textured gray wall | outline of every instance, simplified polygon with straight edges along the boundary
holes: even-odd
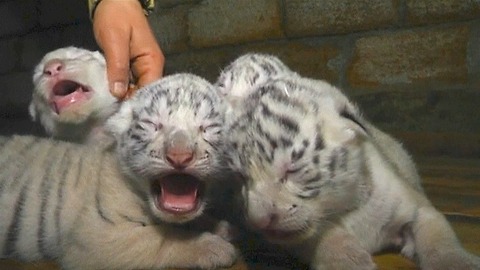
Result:
[[[420,134],[429,143],[439,136],[424,136],[430,134],[441,134],[443,139],[437,141],[437,145],[454,140],[462,140],[465,144],[448,147],[445,153],[480,155],[480,24],[480,2],[468,0],[244,0],[157,0],[157,8],[149,19],[166,55],[166,73],[193,72],[213,81],[225,65],[241,54],[252,51],[276,54],[292,68],[303,75],[326,80],[340,87],[359,104],[369,118],[379,126],[406,138],[413,145],[426,144],[412,139],[411,134]],[[96,50],[87,13],[86,0],[2,0],[0,4],[0,82],[2,89],[0,100],[0,134],[35,132],[39,131],[28,119],[26,107],[30,98],[32,69],[44,53],[69,44]]]

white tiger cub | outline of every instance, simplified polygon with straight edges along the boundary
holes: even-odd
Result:
[[[122,104],[121,108],[108,122],[109,131],[115,135],[117,147],[116,152],[99,145],[84,146],[29,137],[21,137],[1,141],[0,177],[0,249],[2,256],[12,257],[24,260],[57,259],[65,269],[145,269],[173,267],[209,269],[231,265],[236,260],[236,251],[233,245],[223,238],[222,223],[220,228],[211,227],[206,231],[196,226],[196,221],[200,223],[210,198],[209,190],[221,176],[220,155],[223,133],[223,104],[212,85],[196,76],[185,73],[166,77],[140,90],[130,99]]]
[[[107,118],[113,114],[118,108],[118,101],[109,93],[105,58],[100,52],[74,47],[65,47],[47,53],[37,65],[34,70],[33,79],[34,89],[32,95],[32,100],[29,106],[30,115],[34,121],[39,121],[48,135],[64,140],[83,143],[88,142],[94,142],[105,138],[104,125]]]
[[[159,221],[145,203],[151,195],[137,192],[132,188],[132,181],[140,180],[125,177],[113,153],[97,146],[87,146],[62,141],[26,136],[16,136],[12,138],[0,137],[0,220],[0,257],[31,261],[45,259],[53,259],[59,262],[63,269],[163,269],[168,267],[189,268],[199,267],[209,269],[232,264],[235,258],[235,251],[232,245],[218,236],[208,232],[196,232]]]
[[[135,183],[141,192],[154,195],[149,198],[150,209],[164,221],[183,223],[201,215],[206,207],[209,183],[222,177],[221,153],[223,142],[223,136],[225,104],[212,85],[205,80],[193,74],[177,74],[166,77],[157,83],[140,90],[130,99],[123,102],[120,110],[107,121],[107,128],[114,136],[117,142],[117,154],[122,165],[128,174],[137,179],[145,179]]]
[[[239,107],[243,106],[243,100],[250,94],[258,90],[260,86],[272,80],[284,77],[293,78],[301,78],[300,75],[292,70],[277,57],[273,55],[254,53],[248,53],[239,57],[223,69],[215,84],[214,84],[227,101],[228,106],[227,113],[227,121],[235,117],[234,115]],[[342,112],[345,117],[349,117],[356,120],[362,127],[368,130],[369,135],[377,141],[379,148],[387,157],[398,172],[402,174],[405,179],[416,186],[420,190],[422,190],[421,181],[415,165],[411,157],[400,143],[384,132],[380,130],[363,118],[359,109],[347,99],[341,90],[331,85],[324,81],[306,78],[302,78],[302,81],[309,84],[311,88],[331,96],[338,102],[342,103],[345,108]]]
[[[231,122],[225,150],[230,166],[245,182],[242,191],[248,223],[266,239],[287,249],[309,263],[313,269],[377,269],[371,255],[391,247],[396,248],[405,256],[414,260],[423,269],[480,269],[480,258],[464,251],[444,216],[434,208],[416,184],[405,179],[369,132],[353,114],[345,114],[345,102],[320,87],[326,87],[298,77],[286,77],[268,82],[262,85],[246,98],[242,106],[237,107],[237,117]]]

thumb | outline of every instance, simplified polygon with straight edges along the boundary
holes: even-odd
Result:
[[[119,39],[112,39],[112,41],[107,43],[108,45],[103,48],[106,60],[107,70],[107,75],[109,83],[109,88],[112,94],[116,97],[122,99],[126,94],[128,86],[129,70],[129,53],[128,40],[122,41],[116,41]],[[121,46],[122,44],[126,47]]]
[[[106,23],[103,14],[95,14],[99,15],[94,22],[94,32],[97,43],[103,51],[106,61],[107,74],[110,92],[118,98],[123,98],[125,95],[127,90],[129,74],[129,68],[130,50],[129,46],[130,38],[130,32],[128,27],[122,25],[106,27]]]

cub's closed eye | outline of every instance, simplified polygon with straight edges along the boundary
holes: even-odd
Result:
[[[140,123],[144,128],[152,128],[156,131],[161,129],[164,126],[160,123],[155,123],[149,120],[141,120]]]
[[[293,174],[299,172],[303,167],[304,166],[301,166],[297,167],[290,168],[284,173],[289,174]]]
[[[220,128],[221,126],[220,124],[214,123],[215,124],[205,125],[201,125],[199,128],[199,129],[201,132],[205,132],[210,131],[216,128]]]

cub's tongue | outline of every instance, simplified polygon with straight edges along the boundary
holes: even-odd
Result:
[[[160,194],[158,194],[158,205],[165,210],[169,212],[181,214],[196,210],[198,194],[200,183],[197,179],[191,176],[187,175],[172,175],[166,177],[159,181],[160,189]]]
[[[52,105],[54,106],[54,110],[55,110],[57,114],[61,114],[65,109],[74,104],[80,101],[84,101],[84,100],[88,99],[88,97],[85,93],[80,90],[81,91],[76,91],[68,95],[64,96],[55,96],[52,101]]]

